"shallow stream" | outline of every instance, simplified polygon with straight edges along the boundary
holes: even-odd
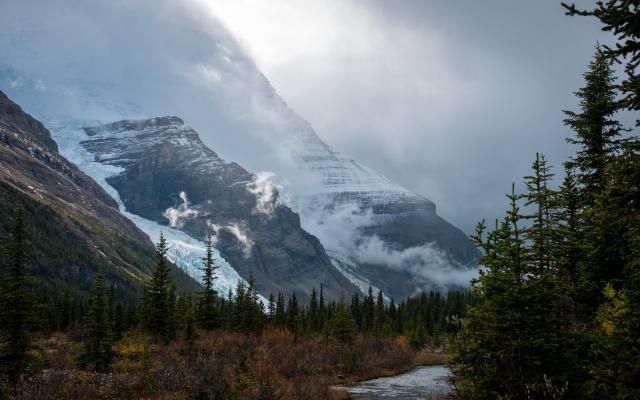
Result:
[[[367,381],[364,381],[352,386],[336,387],[336,388],[348,391],[354,399],[375,400],[379,399],[414,400],[432,399],[444,398],[451,390],[449,379],[451,372],[449,368],[445,366],[422,366],[403,374],[390,377],[379,378]]]

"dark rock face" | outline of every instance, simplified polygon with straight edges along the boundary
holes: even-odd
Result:
[[[22,110],[20,106],[11,101],[4,93],[0,91],[0,121],[24,132],[27,132],[31,139],[35,140],[43,147],[52,152],[57,152],[58,148],[56,143],[51,137],[49,132],[42,123],[36,120]]]
[[[84,288],[90,287],[93,273],[99,268],[106,271],[109,279],[121,286],[123,292],[133,293],[147,279],[155,263],[155,250],[150,238],[119,212],[117,203],[91,178],[58,153],[57,145],[46,128],[9,99],[4,93],[0,92],[0,197],[9,204],[3,204],[3,219],[2,230],[8,229],[12,213],[19,204],[27,210],[27,226],[29,221],[41,223],[40,228],[52,232],[59,232],[59,237],[45,238],[63,244],[67,248],[49,248],[46,243],[32,243],[34,268],[52,281],[62,284],[72,284],[73,279]],[[198,284],[178,271],[181,288],[194,289]]]
[[[212,235],[221,254],[245,279],[253,275],[262,294],[282,292],[289,295],[293,292],[304,299],[313,287],[322,284],[327,296],[335,298],[342,293],[348,295],[356,290],[332,264],[320,242],[301,228],[298,214],[278,202],[278,191],[266,180],[245,170],[239,164],[224,161],[202,143],[197,133],[176,117],[162,117],[152,119],[132,121],[128,120],[84,129],[90,138],[80,144],[95,156],[95,161],[122,168],[121,172],[107,179],[108,183],[116,189],[128,211],[153,221],[180,229],[197,239],[204,240],[208,234]]]

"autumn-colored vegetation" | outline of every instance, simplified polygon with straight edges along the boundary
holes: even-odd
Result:
[[[40,372],[22,380],[15,386],[12,396],[18,399],[66,399],[141,398],[164,399],[324,399],[336,396],[328,390],[332,384],[348,382],[405,371],[414,366],[416,352],[404,337],[393,338],[358,337],[352,345],[345,345],[323,336],[297,340],[291,333],[275,330],[266,331],[260,336],[215,330],[211,331],[199,331],[194,350],[187,354],[181,341],[175,341],[166,346],[155,344],[145,334],[133,331],[126,334],[115,345],[115,358],[107,370],[99,373],[80,369],[77,362],[82,347],[67,336],[61,334],[39,341],[36,346],[37,358],[43,368]]]

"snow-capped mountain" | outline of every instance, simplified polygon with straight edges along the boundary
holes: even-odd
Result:
[[[196,239],[206,240],[207,235],[211,235],[221,256],[246,280],[252,274],[261,293],[266,296],[280,292],[289,297],[294,291],[305,300],[309,289],[322,283],[326,295],[331,298],[355,292],[355,287],[336,270],[319,241],[300,227],[299,217],[278,200],[278,190],[261,177],[249,173],[237,164],[227,162],[202,143],[197,133],[177,117],[169,116],[142,120],[125,120],[95,127],[84,127],[88,138],[79,144],[92,154],[96,163],[113,168],[114,173],[105,180],[117,193],[124,206],[130,213],[186,233]]]
[[[54,137],[58,142],[76,141],[62,149],[63,155],[73,159],[78,143],[88,137],[73,130],[83,126],[97,126],[125,119],[144,119],[162,115],[178,115],[198,132],[203,143],[228,160],[233,160],[280,188],[281,198],[300,214],[302,227],[319,238],[340,269],[358,286],[373,284],[397,298],[429,286],[465,285],[471,273],[467,267],[478,255],[463,233],[439,217],[432,202],[393,183],[380,174],[333,150],[319,138],[310,125],[286,105],[244,50],[227,30],[195,2],[150,1],[89,3],[75,0],[58,1],[32,0],[4,5],[0,18],[0,86],[32,113],[51,126]],[[188,193],[189,200],[198,194]]]

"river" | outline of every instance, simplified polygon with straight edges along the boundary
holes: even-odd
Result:
[[[444,398],[451,390],[449,379],[451,373],[450,369],[445,366],[423,366],[403,374],[390,377],[379,378],[367,381],[364,381],[352,386],[335,387],[349,392],[353,399],[374,400],[380,399],[389,400],[393,399],[400,400],[422,400],[426,398],[432,399]]]

